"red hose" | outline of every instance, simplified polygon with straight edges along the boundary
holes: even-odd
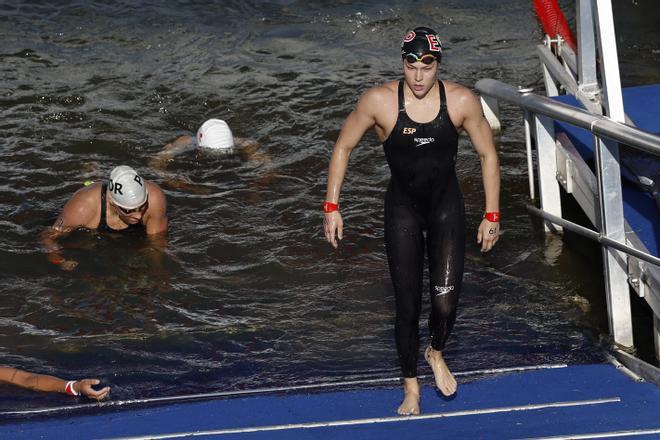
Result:
[[[574,51],[577,52],[577,46],[576,41],[571,31],[567,21],[560,8],[556,0],[534,0],[534,4],[537,15],[543,27],[545,33],[554,38],[559,34]]]

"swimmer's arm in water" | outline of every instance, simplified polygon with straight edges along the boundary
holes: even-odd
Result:
[[[269,159],[267,155],[259,151],[260,145],[256,140],[247,138],[234,137],[233,139],[235,147],[241,151],[246,157],[250,161],[254,161],[263,162]]]
[[[100,205],[97,200],[100,200],[101,183],[96,183],[88,187],[83,188],[77,191],[66,204],[52,226],[42,233],[41,240],[49,261],[65,270],[72,270],[79,264],[74,260],[68,260],[63,258],[60,247],[57,240],[67,235],[78,228],[85,227],[92,229],[97,227],[100,216]]]
[[[147,236],[151,245],[149,255],[153,268],[161,268],[163,263],[163,256],[167,246],[167,232],[168,228],[167,207],[167,201],[164,193],[159,187],[151,182],[147,182],[149,194],[148,203],[148,207],[142,220],[146,230]]]
[[[247,161],[260,167],[264,170],[263,175],[256,182],[261,186],[266,186],[270,184],[275,176],[274,173],[270,157],[264,152],[260,150],[260,145],[255,139],[234,137],[234,145],[240,152]]]
[[[151,238],[155,238],[159,236],[165,236],[168,228],[167,207],[167,201],[164,192],[155,184],[151,182],[147,182],[149,195],[148,198],[148,207],[145,213],[143,223],[145,226],[147,235]]]
[[[459,106],[464,112],[463,127],[469,136],[475,150],[480,158],[485,201],[485,212],[499,212],[500,180],[499,161],[489,123],[484,116],[480,101],[469,89],[463,88],[458,96]],[[477,235],[477,242],[481,244],[481,252],[489,252],[499,239],[500,222],[491,222],[484,218],[481,222]]]
[[[149,162],[150,166],[157,169],[163,169],[167,167],[167,162],[176,156],[195,149],[197,145],[194,137],[187,135],[179,137],[165,145]]]
[[[338,138],[335,144],[329,166],[327,188],[325,201],[339,204],[339,200],[341,187],[352,151],[357,145],[366,131],[375,126],[377,110],[380,100],[378,89],[370,89],[361,96],[356,107],[348,117],[342,127]],[[343,220],[339,211],[324,213],[324,232],[326,240],[335,248],[337,248],[337,238],[343,239]]]
[[[53,376],[36,374],[14,368],[0,366],[0,381],[36,391],[67,393],[66,387],[69,382]],[[107,397],[111,388],[107,386],[100,390],[96,390],[91,386],[100,384],[100,379],[83,379],[72,382],[73,392],[81,394],[92,399],[101,400]]]

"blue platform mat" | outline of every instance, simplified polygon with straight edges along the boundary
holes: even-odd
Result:
[[[430,386],[422,389],[422,415],[418,417],[398,417],[394,411],[402,396],[400,388],[271,395],[185,403],[104,413],[91,416],[54,417],[50,420],[0,425],[0,437],[9,439],[150,437],[169,438],[194,434],[203,438],[242,439],[435,439],[439,438],[462,439],[520,438],[601,433],[620,431],[642,432],[647,434],[644,438],[660,438],[660,388],[648,383],[638,383],[608,364],[576,366],[503,375],[461,384],[457,396],[452,400],[443,399]]]
[[[651,253],[656,256],[660,256],[660,213],[655,201],[649,192],[644,191],[633,183],[634,178],[624,172],[622,176],[622,186],[624,205],[624,215],[630,226]],[[627,88],[622,89],[625,111],[638,128],[656,134],[660,133],[660,84]],[[562,122],[555,122],[555,130],[566,134],[582,157],[593,169],[594,155],[594,149],[593,136],[590,131]],[[571,95],[560,95],[552,98],[566,104],[582,108],[584,107]],[[651,160],[656,169],[660,178],[660,158],[656,157]]]
[[[652,133],[660,134],[660,84],[650,85],[626,88],[622,89],[622,93],[625,111],[626,113],[639,129]],[[555,125],[556,130],[565,132],[585,161],[590,162],[594,160],[593,143],[593,136],[589,130],[579,128],[564,122],[556,122]],[[573,95],[559,95],[551,98],[566,104],[584,109],[584,107]]]

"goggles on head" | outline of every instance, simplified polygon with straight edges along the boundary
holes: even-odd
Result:
[[[408,63],[412,64],[416,62],[421,62],[427,65],[429,65],[438,60],[436,56],[432,54],[425,54],[421,56],[421,57],[414,53],[408,53],[403,55],[403,59],[405,59]]]

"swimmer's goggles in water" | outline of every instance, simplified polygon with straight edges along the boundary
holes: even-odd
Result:
[[[148,199],[147,201],[138,207],[131,209],[126,209],[117,205],[113,205],[115,206],[121,210],[124,214],[128,215],[137,212],[144,212],[146,209],[148,205]]]
[[[435,55],[431,54],[425,54],[420,57],[416,54],[412,53],[408,53],[402,56],[408,63],[412,64],[416,62],[421,62],[427,65],[431,64],[438,59]]]

